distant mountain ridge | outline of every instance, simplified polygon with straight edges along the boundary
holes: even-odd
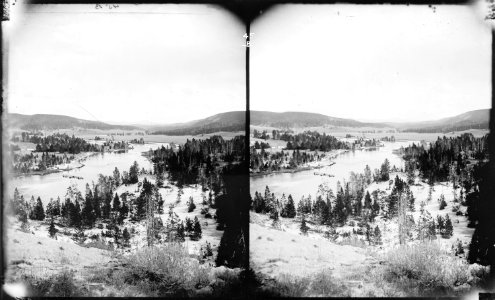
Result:
[[[338,118],[316,113],[302,112],[279,112],[257,111],[250,111],[250,115],[251,125],[275,127],[315,127],[327,125],[346,127],[387,127],[387,125],[383,123],[376,123],[362,122],[350,119]]]
[[[138,130],[142,128],[134,126],[122,125],[113,125],[98,121],[92,121],[80,119],[63,115],[42,114],[26,115],[15,113],[8,113],[6,116],[7,125],[11,128],[16,128],[24,130],[45,130],[68,129],[76,128],[108,130],[110,129],[119,130]]]
[[[350,127],[363,127],[386,128],[397,129],[401,131],[412,132],[440,132],[461,131],[471,129],[489,129],[489,125],[490,109],[481,109],[464,113],[456,116],[429,121],[417,122],[362,122],[350,119],[337,118],[316,113],[300,112],[285,112],[251,111],[250,119],[252,125],[284,128],[329,126]]]
[[[181,135],[190,135],[205,134],[223,131],[232,132],[245,130],[245,119],[246,111],[232,111],[228,112],[220,113],[209,117],[184,123],[173,124],[160,126],[153,126],[148,129],[154,130],[154,134]]]
[[[489,129],[490,109],[478,109],[480,110],[475,110],[451,117],[443,118],[438,120],[412,123],[390,123],[388,124],[403,131],[412,132],[442,132],[461,131],[471,129]]]
[[[397,129],[401,131],[418,132],[438,132],[461,131],[471,129],[489,129],[490,109],[482,109],[467,112],[456,116],[431,121],[417,122],[362,122],[350,119],[338,118],[316,113],[302,112],[284,112],[250,111],[250,125],[283,128],[331,126],[342,127],[364,127]],[[223,131],[232,132],[245,130],[246,111],[231,111],[213,115],[203,119],[182,123],[163,125],[113,125],[97,121],[84,120],[61,115],[49,115],[45,114],[25,115],[12,113],[7,115],[7,123],[9,127],[18,128],[26,130],[55,129],[68,129],[78,127],[88,129],[115,129],[124,130],[147,129],[155,134],[178,135],[192,135],[205,134]]]

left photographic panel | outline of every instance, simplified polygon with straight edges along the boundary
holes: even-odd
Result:
[[[240,273],[248,263],[246,239],[247,214],[242,209],[247,202],[249,183],[245,154],[246,78],[244,37],[245,26],[236,16],[218,5],[130,5],[29,5],[3,24],[4,78],[2,178],[3,185],[3,240],[6,283],[2,292],[14,297],[37,296],[240,296]]]

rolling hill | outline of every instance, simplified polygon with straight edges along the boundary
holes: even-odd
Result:
[[[461,131],[471,129],[489,129],[490,109],[481,109],[477,110],[471,111],[455,116],[432,121],[409,123],[389,123],[389,125],[406,132],[420,132],[424,133],[441,132]]]
[[[173,124],[160,126],[154,126],[148,129],[154,131],[153,134],[180,135],[190,135],[205,134],[222,131],[232,132],[235,131],[245,131],[245,111],[232,111],[214,115],[204,119],[196,120],[184,123]]]
[[[400,123],[396,122],[377,123],[371,122],[362,122],[350,119],[338,118],[315,113],[301,112],[285,112],[281,113],[262,111],[251,111],[250,119],[252,125],[283,128],[306,127],[331,126],[342,127],[361,127],[384,128],[394,128],[401,131],[409,132],[430,133],[441,132],[462,131],[472,129],[489,129],[490,109],[481,109],[464,113],[456,116],[429,121]]]
[[[9,128],[15,128],[25,130],[43,130],[66,129],[78,128],[89,129],[112,130],[138,130],[142,128],[134,126],[120,125],[113,125],[102,122],[85,120],[67,116],[61,115],[42,114],[26,115],[14,113],[9,113],[6,117],[6,121]]]
[[[402,123],[394,122],[383,123],[363,122],[350,119],[338,118],[316,113],[302,112],[282,112],[250,111],[250,125],[280,128],[313,127],[325,126],[350,127],[394,128],[406,132],[422,132],[426,133],[439,132],[461,131],[471,129],[488,129],[490,109],[482,109],[467,112],[456,116],[431,121]],[[154,134],[177,135],[193,135],[213,133],[223,131],[228,132],[245,131],[245,111],[231,111],[214,115],[203,119],[182,123],[163,125],[113,125],[97,121],[92,121],[74,118],[68,116],[40,114],[33,115],[7,114],[7,123],[9,127],[27,130],[54,129],[68,129],[77,127],[87,129],[98,129],[137,130],[145,128]]]
[[[282,113],[263,111],[251,111],[250,113],[251,125],[288,128],[297,127],[315,127],[328,125],[332,126],[347,127],[377,127],[381,128],[388,126],[382,123],[368,123],[356,121],[357,120],[339,118],[328,116],[321,114],[305,112],[280,112]]]

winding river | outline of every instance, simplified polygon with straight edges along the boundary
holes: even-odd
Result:
[[[349,151],[339,155],[333,161],[334,165],[312,170],[308,170],[291,173],[277,173],[261,176],[254,176],[250,178],[250,190],[253,197],[256,191],[264,193],[266,185],[279,198],[284,192],[287,197],[290,193],[296,202],[304,195],[310,194],[314,200],[319,185],[325,182],[328,182],[330,188],[335,192],[337,181],[349,180],[350,172],[363,173],[367,164],[373,170],[380,167],[386,158],[390,161],[390,165],[399,168],[404,166],[403,159],[392,151],[411,144],[414,141],[407,141],[405,142],[384,142],[384,146],[380,147],[375,150],[361,150]],[[315,172],[329,174],[335,177],[315,175]]]
[[[12,197],[15,187],[27,201],[33,196],[36,198],[41,197],[42,201],[45,205],[49,202],[50,198],[56,199],[59,195],[62,200],[69,186],[74,183],[83,194],[85,190],[86,183],[97,182],[98,178],[98,174],[108,175],[112,175],[116,166],[121,173],[124,171],[128,171],[133,162],[138,161],[139,169],[144,168],[146,171],[152,169],[152,163],[141,153],[151,149],[155,149],[168,143],[149,143],[151,144],[138,145],[134,144],[133,148],[124,153],[114,153],[110,152],[104,153],[98,153],[89,157],[83,162],[83,167],[61,172],[42,175],[31,175],[9,179],[7,179],[7,197]],[[71,178],[68,176],[76,176],[83,179]]]

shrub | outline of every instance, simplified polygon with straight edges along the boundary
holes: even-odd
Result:
[[[83,296],[87,294],[87,292],[80,288],[75,284],[73,271],[64,270],[60,274],[53,275],[47,278],[40,278],[33,276],[24,275],[21,280],[27,284],[30,295],[38,297],[42,296],[57,297],[64,297]]]
[[[146,293],[154,295],[177,295],[185,290],[191,290],[194,288],[200,288],[209,284],[208,270],[206,266],[200,266],[198,261],[189,257],[187,249],[182,245],[178,243],[167,243],[167,244],[154,247],[143,248],[125,259],[125,268],[120,275],[124,282],[136,286],[141,290]]]
[[[384,260],[388,262],[386,269],[389,280],[399,282],[403,285],[417,287],[419,291],[428,294],[432,294],[451,291],[456,287],[468,283],[469,279],[468,266],[467,262],[462,259],[458,258],[447,252],[442,250],[438,244],[434,242],[426,242],[426,243],[411,245],[404,245],[388,252],[385,256]]]
[[[462,242],[458,239],[452,245],[452,252],[453,252],[455,256],[461,256],[465,253]]]
[[[274,292],[278,294],[283,297],[302,297],[307,289],[310,283],[310,278],[303,278],[284,273],[280,275],[278,280],[274,284],[273,288]]]
[[[438,202],[439,200],[439,209],[442,210],[447,206],[447,204],[445,200],[445,197],[442,195],[444,194],[442,194],[439,199]]]
[[[338,284],[339,280],[335,279],[332,275],[330,271],[324,271],[322,270],[314,275],[311,280],[310,288],[311,294],[315,294],[319,296],[350,296],[347,287],[342,284]]]

